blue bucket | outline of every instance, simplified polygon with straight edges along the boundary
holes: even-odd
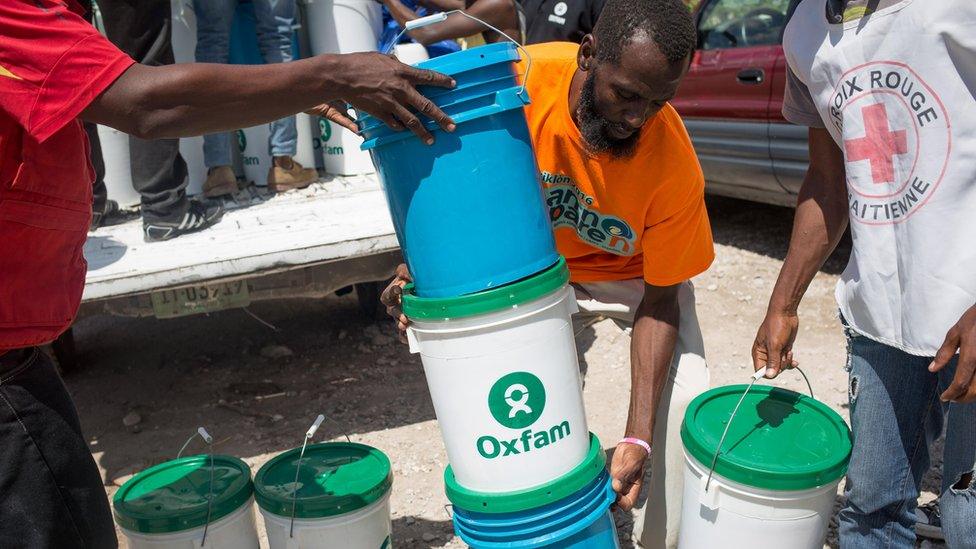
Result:
[[[600,475],[580,490],[561,500],[531,510],[507,513],[482,513],[466,510],[455,506],[453,519],[456,533],[466,543],[476,549],[507,549],[544,547],[555,549],[620,549],[613,517],[609,509],[615,498],[608,473],[604,470]]]
[[[455,297],[494,288],[535,274],[556,263],[558,256],[538,177],[538,172],[523,108],[529,97],[518,83],[514,63],[519,58],[514,44],[498,43],[431,59],[417,65],[451,75],[458,82],[454,90],[423,88],[419,90],[449,114],[458,125],[454,133],[443,132],[430,120],[427,125],[435,134],[435,144],[429,147],[408,131],[394,132],[368,114],[360,117],[365,150],[369,150],[382,183],[403,255],[414,279],[416,296],[428,298]]]

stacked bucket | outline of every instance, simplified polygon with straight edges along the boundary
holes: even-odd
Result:
[[[453,76],[455,89],[421,88],[421,92],[453,118],[458,128],[450,134],[429,123],[437,141],[429,147],[409,132],[394,132],[369,115],[360,116],[365,150],[369,150],[382,182],[403,254],[415,282],[404,289],[403,312],[411,321],[408,335],[411,351],[420,354],[450,463],[445,472],[446,492],[453,505],[455,531],[466,543],[475,548],[554,547],[618,547],[609,507],[614,499],[600,443],[587,429],[571,317],[577,310],[566,262],[556,252],[523,108],[530,100],[516,73],[517,47],[503,42],[447,55],[416,65]]]

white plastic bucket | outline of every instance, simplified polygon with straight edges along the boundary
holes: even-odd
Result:
[[[233,135],[236,139],[238,148],[241,154],[245,179],[251,181],[258,186],[266,186],[272,159],[269,148],[270,124],[263,124],[236,131]]]
[[[132,184],[129,143],[129,135],[125,133],[110,127],[98,125],[97,130],[99,138],[105,170],[104,177],[108,199],[115,200],[121,208],[132,208],[138,206],[141,202],[141,196],[134,189]]]
[[[307,29],[313,54],[351,53],[376,51],[382,28],[382,6],[373,0],[310,0],[307,6]],[[339,175],[355,175],[375,172],[369,153],[360,149],[362,138],[352,132],[324,120],[320,123],[323,165],[328,173]]]
[[[213,549],[260,549],[255,523],[253,497],[247,503],[235,512],[212,523],[207,530],[206,547]],[[127,548],[132,549],[200,549],[205,527],[201,527],[179,532],[163,534],[142,534],[119,527],[127,541]]]
[[[682,549],[718,548],[727,549],[822,549],[840,480],[818,488],[799,491],[779,491],[759,489],[734,482],[713,474],[707,494],[703,489],[709,469],[685,452],[685,467],[682,512],[678,546]]]
[[[294,537],[290,537],[291,519],[262,510],[270,549],[378,549],[388,547],[392,532],[389,497],[389,493],[380,500],[365,508],[337,517],[317,519],[294,519]]]
[[[398,60],[405,64],[412,65],[429,59],[428,53],[425,47],[421,44],[412,42],[408,43],[398,44],[394,46],[394,53]]]
[[[317,117],[313,117],[305,113],[296,113],[297,143],[297,148],[294,160],[298,162],[307,168],[313,168],[322,167],[323,163],[321,151],[321,143],[317,123]]]
[[[563,476],[583,461],[590,446],[571,316],[578,311],[573,291],[568,285],[563,259],[556,266],[535,277],[490,291],[458,298],[469,303],[480,296],[516,296],[527,291],[547,291],[539,297],[522,302],[517,298],[496,312],[449,320],[422,320],[414,303],[445,303],[449,299],[405,298],[404,312],[412,320],[407,332],[411,351],[420,354],[450,463],[457,483],[468,489],[488,493],[510,492],[535,487]]]

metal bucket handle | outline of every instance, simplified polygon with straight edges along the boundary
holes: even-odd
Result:
[[[214,462],[213,441],[212,437],[205,428],[201,426],[194,434],[189,437],[179,451],[176,459],[180,459],[183,453],[196,436],[200,436],[203,441],[207,444],[209,451],[210,477],[206,520],[203,535],[200,543],[200,547],[204,547],[205,545],[212,516],[212,508],[214,497]]]
[[[757,381],[765,375],[765,369],[759,369],[751,377],[751,381],[734,408],[717,446],[710,465],[708,474],[704,486],[704,492],[708,495],[710,483],[714,473],[715,467],[723,445],[731,425],[745,398]],[[808,377],[798,366],[792,367],[801,374],[806,382],[811,398],[815,398],[813,390]]]
[[[405,24],[405,28],[401,30],[384,53],[389,54],[399,41],[402,36],[409,31],[445,21],[450,14],[459,14],[479,23],[502,36],[514,44],[522,53],[525,57],[526,61],[526,69],[520,90],[518,94],[521,99],[525,100],[524,94],[528,77],[531,70],[532,62],[531,57],[525,47],[518,41],[496,27],[462,10],[450,10],[452,11],[442,12],[409,21]]]

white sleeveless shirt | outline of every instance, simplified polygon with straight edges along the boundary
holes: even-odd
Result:
[[[829,131],[845,155],[853,254],[835,292],[842,314],[856,332],[916,355],[932,357],[942,344],[947,331],[976,300],[976,59],[976,0],[904,0],[856,21],[832,25],[826,21],[824,0],[802,0],[784,34],[784,46],[791,69],[808,88]]]

